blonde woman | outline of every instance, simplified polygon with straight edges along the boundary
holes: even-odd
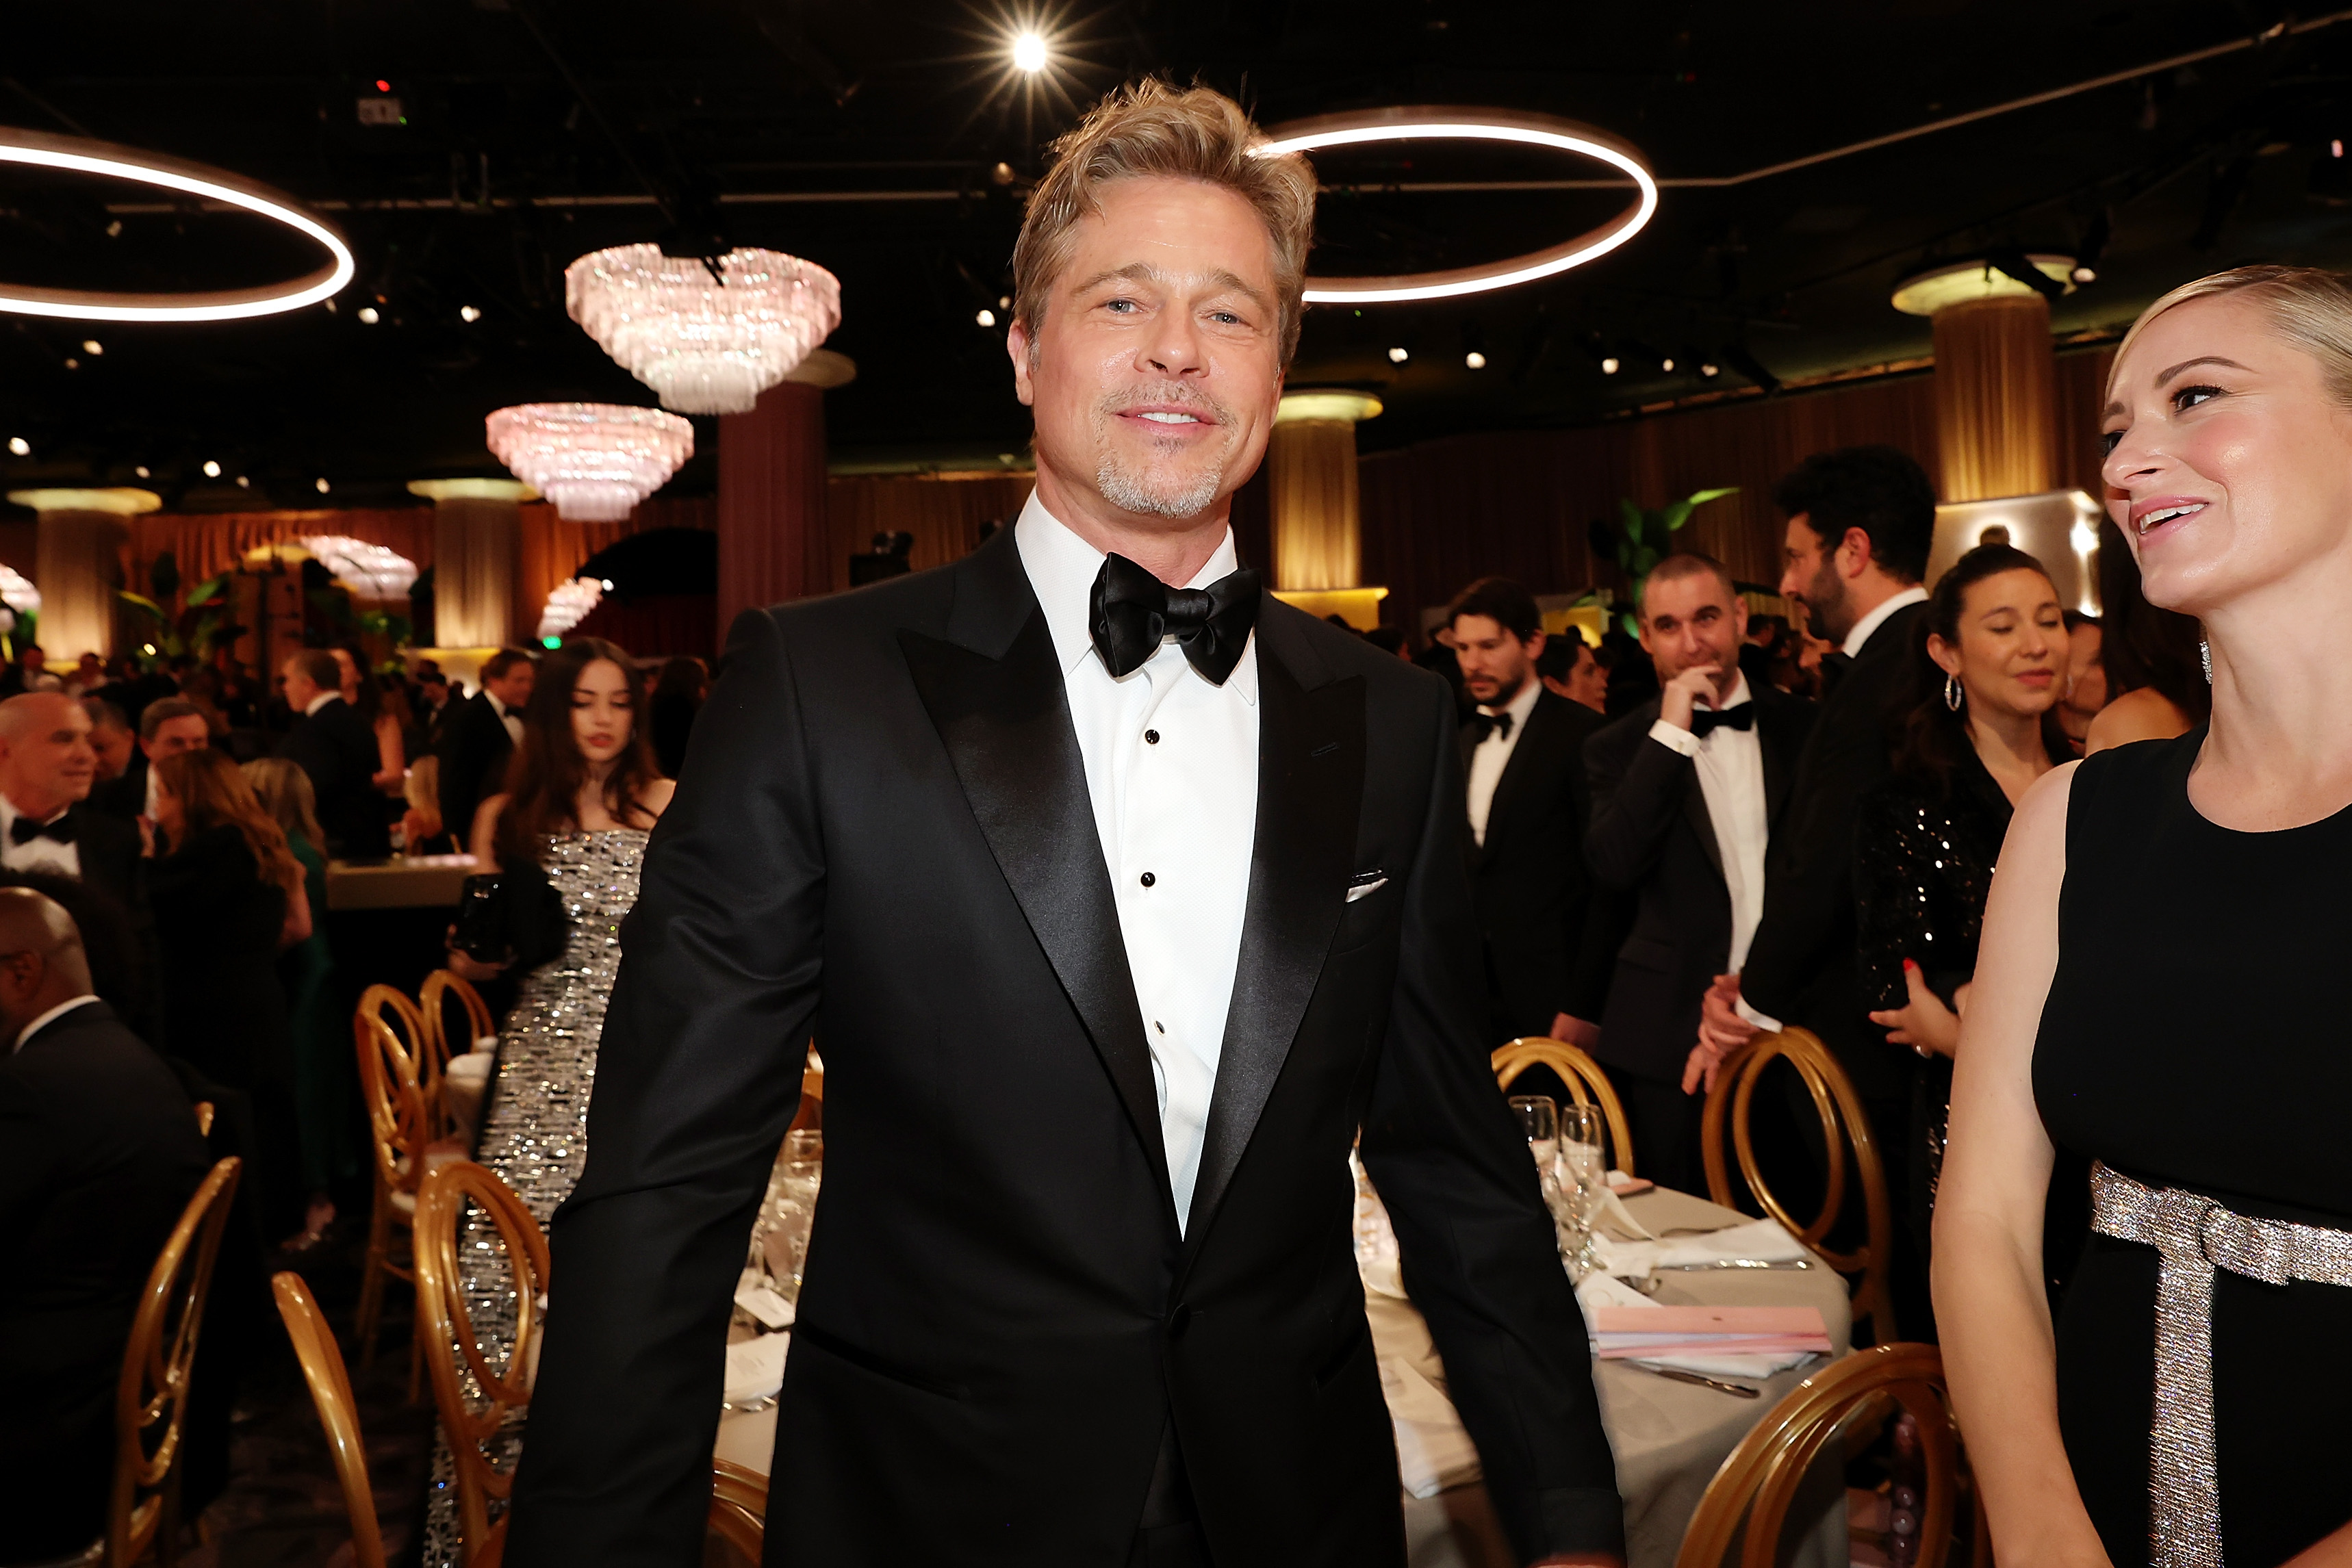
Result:
[[[276,965],[287,1004],[304,1186],[309,1196],[303,1227],[305,1238],[318,1239],[336,1215],[330,1194],[337,1183],[356,1177],[362,1170],[362,1149],[350,1111],[357,1085],[349,1022],[340,1015],[334,990],[332,954],[321,927],[327,898],[323,832],[316,818],[314,792],[307,773],[289,759],[271,758],[245,763],[242,771],[263,809],[279,826],[305,874],[306,899],[314,917],[311,934],[283,950]]]
[[[2210,651],[2211,719],[2176,738],[2121,746],[2051,771],[2023,797],[2002,850],[1958,1053],[1947,1162],[1935,1219],[1934,1279],[1946,1362],[2003,1568],[2054,1563],[2317,1564],[2352,1563],[2352,1147],[2342,1133],[2352,1061],[2327,998],[2344,967],[2344,892],[2352,863],[2352,674],[2339,645],[2352,606],[2352,285],[2327,272],[2255,266],[2200,278],[2149,306],[2118,348],[2104,420],[2105,497],[2153,605],[2199,619]],[[2092,1158],[2093,1233],[2054,1322],[2042,1283],[2041,1230],[2054,1142]]]

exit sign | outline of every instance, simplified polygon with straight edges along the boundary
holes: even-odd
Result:
[[[401,99],[390,96],[361,97],[356,103],[357,121],[362,125],[397,125],[404,123]]]

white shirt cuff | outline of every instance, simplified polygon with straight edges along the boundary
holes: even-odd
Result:
[[[1736,1003],[1736,1010],[1738,1016],[1762,1031],[1778,1033],[1782,1031],[1783,1027],[1780,1021],[1762,1013],[1742,998]]]
[[[1663,718],[1654,722],[1648,733],[1650,738],[1662,744],[1685,757],[1695,757],[1700,746],[1699,738],[1689,730],[1671,724]]]

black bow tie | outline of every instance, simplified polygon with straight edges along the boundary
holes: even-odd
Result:
[[[11,827],[11,837],[14,843],[22,845],[45,837],[64,844],[71,844],[76,839],[76,830],[68,810],[46,823],[37,822],[27,816],[18,815]]]
[[[1507,711],[1493,715],[1482,711],[1472,715],[1472,722],[1484,727],[1486,735],[1481,738],[1508,739],[1514,722],[1512,714]]]
[[[1092,642],[1111,674],[1119,678],[1142,666],[1159,649],[1165,636],[1174,635],[1192,666],[1213,684],[1222,685],[1239,662],[1258,612],[1261,596],[1261,575],[1252,569],[1241,569],[1201,590],[1170,588],[1140,565],[1115,553],[1107,555],[1090,592],[1089,624]]]
[[[1751,700],[1724,710],[1695,709],[1692,716],[1691,732],[1699,738],[1704,738],[1716,728],[1722,727],[1745,731],[1752,729],[1754,718],[1754,706]]]

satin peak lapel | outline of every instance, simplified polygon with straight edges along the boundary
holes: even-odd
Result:
[[[898,633],[914,681],[945,747],[984,839],[1104,1064],[1159,1176],[1172,1229],[1174,1212],[1152,1068],[1076,740],[1050,633],[1033,600],[1026,620],[1001,658],[910,631]]]
[[[1262,622],[1258,659],[1262,704],[1258,809],[1243,939],[1186,1234],[1188,1253],[1197,1252],[1265,1106],[1318,984],[1344,906],[1353,862],[1365,768],[1364,690],[1360,676],[1332,681],[1309,690],[1267,643],[1287,646],[1287,634],[1268,640]],[[1302,649],[1310,670],[1320,663]]]

